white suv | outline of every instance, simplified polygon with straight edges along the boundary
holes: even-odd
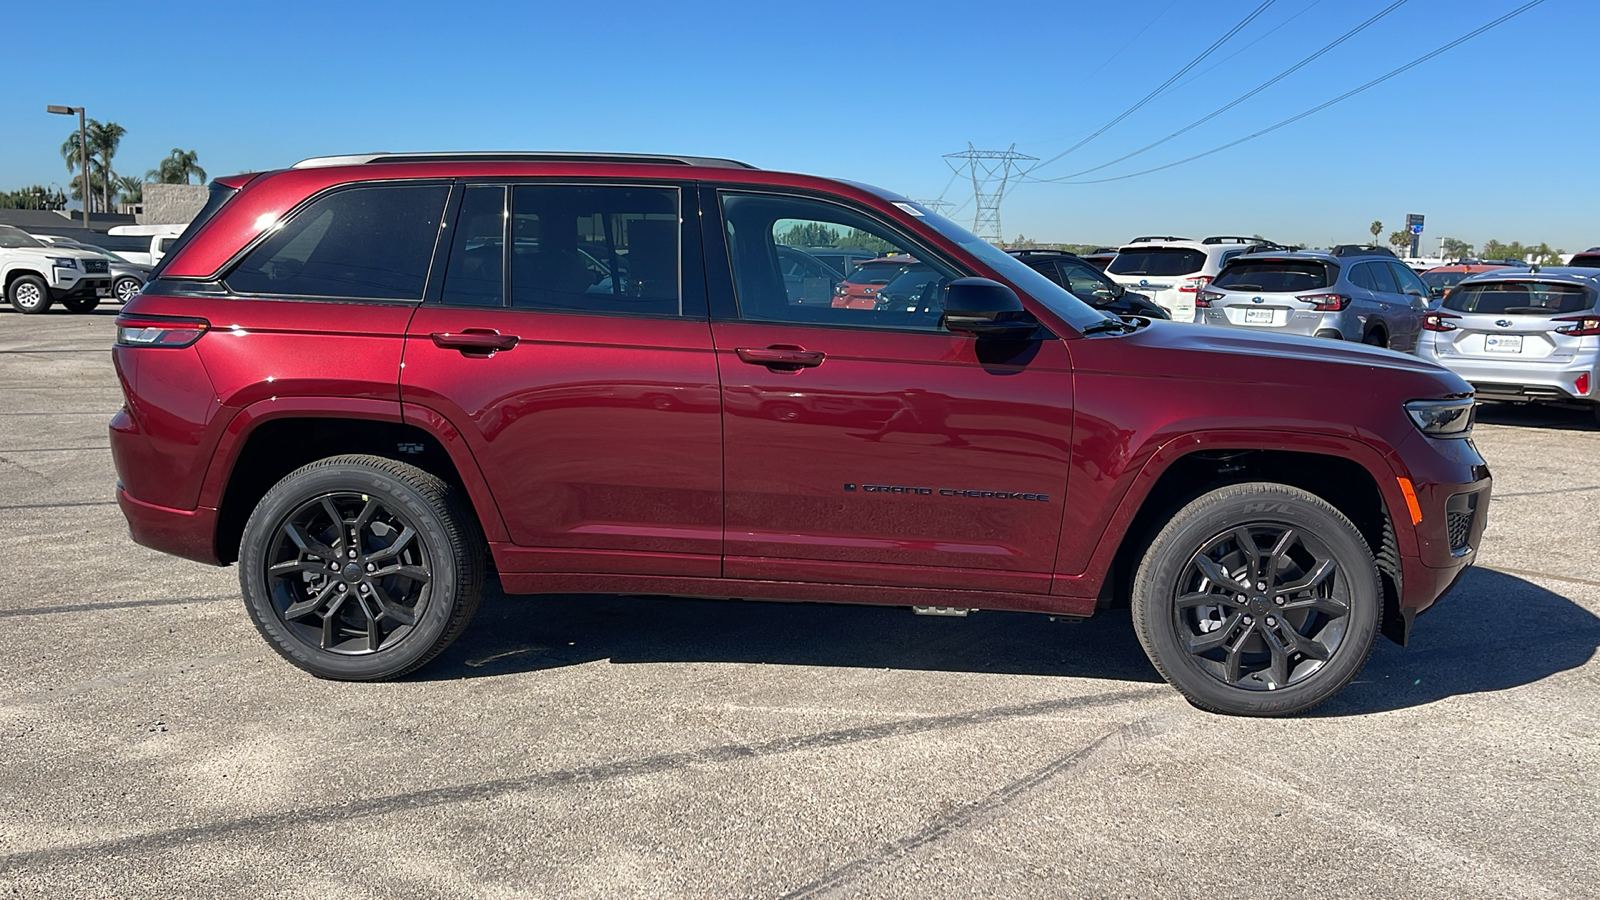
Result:
[[[1106,269],[1106,274],[1129,289],[1145,295],[1168,312],[1174,322],[1196,322],[1196,299],[1200,290],[1213,280],[1226,262],[1239,255],[1253,251],[1287,249],[1254,237],[1212,236],[1199,241],[1169,236],[1137,238],[1121,248]]]
[[[101,254],[78,247],[47,245],[13,226],[0,225],[0,277],[3,281],[5,299],[18,311],[29,314],[46,312],[57,299],[73,312],[86,312],[95,308],[103,297],[111,294],[109,259]]]

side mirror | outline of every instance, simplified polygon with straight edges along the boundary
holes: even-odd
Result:
[[[950,331],[989,339],[1020,340],[1030,337],[1038,328],[1038,320],[1024,309],[1016,293],[1004,285],[986,278],[959,278],[951,281],[946,288],[942,323]]]
[[[1445,291],[1445,287],[1441,285],[1435,285],[1430,287],[1430,296],[1436,298],[1443,298]]]

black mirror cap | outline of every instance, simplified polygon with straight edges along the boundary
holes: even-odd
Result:
[[[986,278],[961,278],[950,281],[946,289],[943,323],[951,332],[971,334],[984,339],[1020,340],[1030,338],[1039,328],[1038,320],[1025,309],[1015,292],[1007,286]]]

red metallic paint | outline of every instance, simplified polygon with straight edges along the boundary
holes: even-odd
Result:
[[[119,498],[137,540],[170,552],[215,561],[213,504],[248,430],[273,415],[341,414],[332,397],[366,405],[347,414],[391,420],[404,397],[404,420],[433,434],[449,452],[481,517],[507,591],[601,591],[1019,609],[1087,616],[1130,522],[1162,471],[1196,449],[1257,448],[1327,454],[1356,461],[1373,476],[1390,511],[1404,508],[1395,477],[1411,477],[1425,515],[1419,528],[1394,515],[1407,607],[1423,609],[1453,582],[1473,555],[1451,556],[1443,526],[1443,504],[1454,492],[1489,490],[1488,470],[1468,441],[1432,441],[1417,433],[1399,403],[1468,389],[1445,371],[1386,351],[1159,323],[1131,335],[1084,337],[1018,288],[1023,303],[1062,338],[1038,343],[1027,361],[979,359],[971,338],[698,320],[651,320],[535,312],[165,296],[157,283],[127,307],[135,314],[203,316],[215,327],[192,350],[118,349],[115,354],[129,409],[113,423],[113,450],[127,493]],[[314,168],[241,176],[239,193],[166,265],[164,278],[208,279],[262,232],[315,192],[352,181],[483,176],[710,183],[821,192],[895,222],[979,274],[1018,287],[885,198],[847,184],[780,172],[653,165],[484,161]],[[791,373],[741,361],[736,350],[776,345],[825,353],[821,365]],[[430,335],[486,327],[520,339],[494,355],[436,346]],[[860,490],[866,485],[993,490],[1049,495],[1049,501],[961,498]]]

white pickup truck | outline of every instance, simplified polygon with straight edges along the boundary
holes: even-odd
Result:
[[[74,312],[89,312],[111,294],[112,284],[108,259],[99,253],[71,246],[50,246],[11,226],[0,225],[0,282],[4,288],[4,298],[19,312],[30,314],[46,312],[55,301],[60,300],[66,308]]]
[[[186,226],[182,225],[133,225],[112,227],[107,234],[119,237],[149,237],[148,250],[117,250],[118,255],[133,263],[152,268],[176,241]]]

